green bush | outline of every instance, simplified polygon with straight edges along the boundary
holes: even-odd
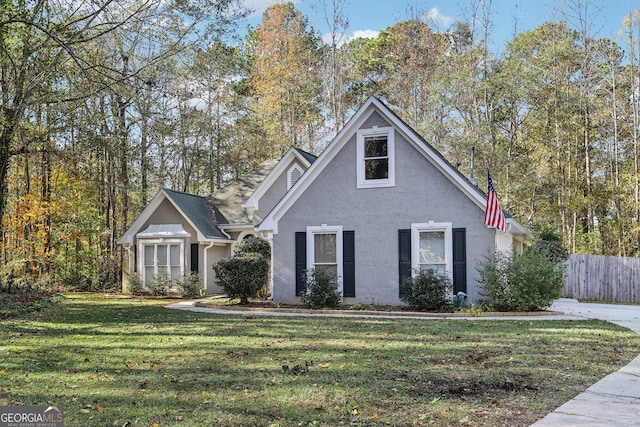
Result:
[[[180,278],[177,283],[177,287],[182,297],[192,298],[200,296],[203,289],[201,284],[200,277],[197,272],[192,272],[185,275]]]
[[[143,292],[144,288],[143,282],[139,274],[135,273],[128,276],[127,281],[127,288],[128,292],[132,295],[139,295]]]
[[[513,253],[506,255],[498,253],[490,254],[478,265],[477,269],[480,274],[480,293],[495,310],[504,311],[536,311],[548,308],[556,298],[561,297],[565,279],[566,263],[557,261],[559,259],[542,246],[534,245],[521,254]]]
[[[269,276],[269,262],[263,257],[257,254],[250,254],[242,256],[235,256],[218,261],[213,267],[216,273],[218,283],[223,289],[227,296],[232,299],[239,298],[241,304],[248,304],[250,298],[255,298],[260,290],[267,285]]]
[[[242,256],[255,253],[259,254],[267,260],[270,260],[271,254],[271,249],[270,245],[268,241],[264,239],[254,235],[249,235],[235,245],[234,252],[235,256]]]
[[[338,308],[342,296],[338,290],[337,278],[334,274],[321,269],[307,270],[304,276],[304,289],[301,295],[301,301],[304,307],[309,309]]]
[[[171,286],[171,281],[169,277],[166,273],[162,273],[154,276],[152,281],[146,285],[152,295],[157,296],[164,296],[168,295],[170,286]]]
[[[234,256],[245,256],[253,254],[256,254],[261,256],[270,262],[271,254],[271,248],[268,241],[255,235],[248,235],[235,246],[234,252]],[[266,300],[270,295],[270,289],[268,279],[262,288],[258,292],[256,296],[262,300]]]
[[[421,270],[415,277],[406,279],[403,284],[403,291],[400,299],[414,309],[421,311],[441,310],[449,304],[452,292],[452,285],[450,279],[445,275],[440,274],[431,268],[426,270]]]

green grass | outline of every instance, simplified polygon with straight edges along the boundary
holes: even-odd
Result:
[[[420,425],[527,426],[601,378],[637,357],[640,336],[622,328],[600,321],[510,321],[306,318],[283,318],[209,315],[161,308],[170,301],[74,293],[59,304],[24,317],[0,322],[0,404],[61,405],[65,410],[65,425],[98,426],[337,426]]]

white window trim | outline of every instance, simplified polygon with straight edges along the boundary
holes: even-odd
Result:
[[[287,172],[287,190],[291,189],[291,188],[295,183],[292,179],[292,175],[294,171],[298,171],[300,174],[300,178],[304,172],[302,168],[297,164],[294,164]]]
[[[184,277],[185,267],[185,239],[179,238],[167,238],[145,239],[140,238],[138,241],[138,273],[142,281],[143,285],[147,286],[146,280],[145,267],[145,246],[158,245],[180,245],[180,275]],[[157,275],[157,266],[154,259],[154,267],[155,271],[154,275]]]
[[[420,250],[420,232],[435,232],[444,231],[446,267],[445,270],[447,275],[452,282],[453,278],[453,255],[452,232],[452,223],[448,222],[440,222],[438,223],[431,221],[427,223],[415,223],[411,224],[411,249],[412,271],[412,276],[415,276],[419,272]]]
[[[336,234],[336,253],[338,290],[342,296],[343,292],[343,226],[332,226],[324,224],[320,226],[309,226],[306,228],[307,270],[311,270],[315,268],[314,259],[315,261],[315,257],[314,234]]]
[[[361,129],[357,131],[357,188],[374,188],[391,187],[395,186],[395,148],[394,127],[375,127],[368,129]],[[374,136],[387,136],[387,146],[389,162],[388,163],[388,179],[365,179],[365,163],[364,159],[365,151],[364,143],[365,137]]]

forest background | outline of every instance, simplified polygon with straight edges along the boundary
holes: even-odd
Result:
[[[592,30],[593,10],[587,0],[566,0],[553,19],[530,30],[515,33],[500,52],[491,51],[488,42],[492,29],[491,0],[462,0],[469,17],[444,28],[434,25],[423,10],[411,9],[406,17],[372,38],[346,39],[345,0],[317,0],[316,7],[331,32],[322,38],[293,3],[277,3],[267,8],[258,26],[246,28],[248,11],[240,0],[0,0],[0,282],[38,281],[80,289],[119,289],[122,252],[116,241],[161,187],[203,195],[209,194],[269,158],[279,158],[291,145],[318,154],[370,94],[379,97],[466,175],[470,174],[471,147],[475,147],[478,187],[486,188],[485,167],[490,169],[504,209],[534,230],[555,230],[572,253],[638,256],[640,249],[640,11],[630,9],[617,40],[596,37]]]

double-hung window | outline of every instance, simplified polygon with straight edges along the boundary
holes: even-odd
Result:
[[[391,187],[395,185],[395,154],[394,133],[393,128],[389,127],[380,128],[375,127],[370,129],[362,129],[357,131],[357,188]]]
[[[431,269],[438,273],[452,278],[453,264],[452,237],[452,227],[451,223],[440,223],[430,222],[428,223],[412,224],[411,233],[412,231],[412,269],[414,274],[420,271]]]
[[[340,292],[342,292],[343,258],[343,233],[342,226],[331,226],[324,225],[320,226],[311,226],[307,227],[307,270],[320,270],[328,272],[335,276],[338,282]]]

